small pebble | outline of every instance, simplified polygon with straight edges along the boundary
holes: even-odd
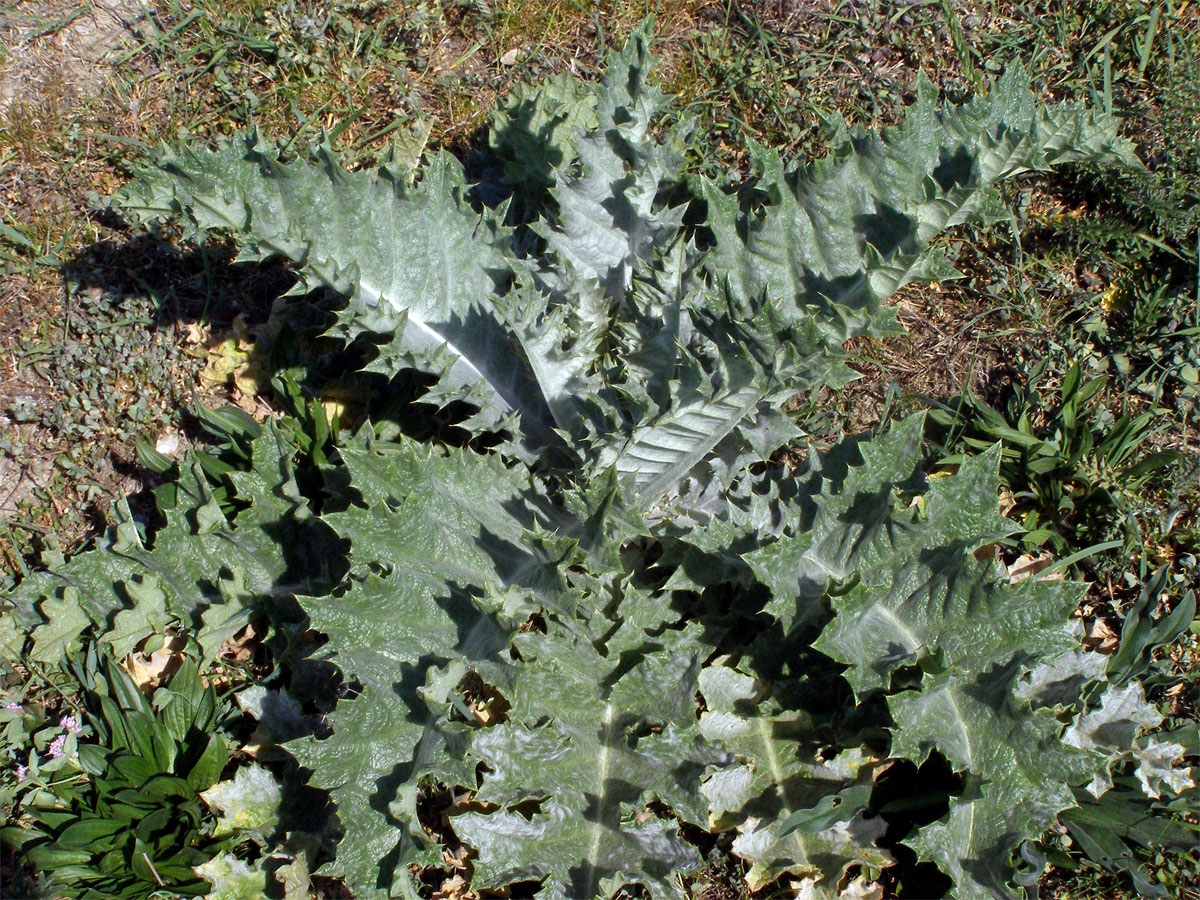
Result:
[[[178,435],[173,433],[168,432],[159,436],[156,443],[155,448],[158,453],[169,457],[173,456],[178,452],[180,445],[180,439]]]

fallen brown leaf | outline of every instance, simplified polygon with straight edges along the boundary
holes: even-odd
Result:
[[[245,663],[253,659],[254,654],[261,642],[266,630],[266,621],[260,618],[252,621],[232,637],[226,640],[222,646],[219,654],[221,658],[230,662]]]
[[[1007,516],[1017,505],[1016,501],[1011,491],[1004,490],[999,494],[999,511],[1002,516]]]
[[[443,859],[446,864],[452,868],[458,870],[467,870],[469,867],[469,853],[468,848],[464,845],[460,845],[452,849],[443,849]]]
[[[1055,557],[1050,553],[1046,552],[1038,555],[1024,554],[1018,557],[1007,569],[1010,583],[1017,583],[1038,574],[1053,564]],[[1055,573],[1044,577],[1050,579],[1062,579],[1061,573]]]
[[[461,873],[457,873],[451,877],[444,880],[441,885],[433,890],[431,895],[434,900],[476,900],[479,895],[470,889],[468,880]]]
[[[1118,643],[1118,637],[1102,618],[1095,618],[1085,626],[1085,631],[1082,643],[1085,648],[1109,655],[1116,653]]]
[[[995,559],[998,546],[997,542],[992,542],[979,547],[973,554],[974,558],[980,561],[985,561]]]
[[[123,662],[124,667],[138,688],[149,695],[177,670],[183,662],[183,651],[187,645],[186,639],[177,635],[169,635],[162,647],[147,655],[139,651],[130,654]]]

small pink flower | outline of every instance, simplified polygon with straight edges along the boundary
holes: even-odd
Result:
[[[52,741],[48,749],[49,757],[56,758],[63,756],[63,746],[67,736],[65,734],[57,737]]]
[[[23,708],[20,703],[14,702],[10,702],[3,708],[10,711],[19,712],[23,712]]]
[[[72,716],[64,716],[60,721],[60,727],[62,727],[69,733],[76,733],[80,731],[80,726],[77,720]]]
[[[22,765],[18,765],[16,769],[17,781],[24,781],[28,774],[28,766]]]

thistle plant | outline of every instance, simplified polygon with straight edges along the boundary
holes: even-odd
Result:
[[[112,201],[135,224],[175,223],[194,241],[214,230],[234,235],[246,261],[284,256],[300,276],[297,293],[330,288],[345,299],[331,329],[383,381],[419,371],[426,405],[470,410],[456,427],[485,441],[456,446],[404,437],[380,414],[339,435],[322,471],[324,490],[301,493],[286,427],[247,427],[239,437],[242,463],[216,471],[195,458],[182,466],[159,532],[147,537],[126,514],[95,549],[25,581],[7,596],[0,647],[51,663],[85,639],[126,653],[153,632],[194,634],[202,661],[255,616],[270,616],[282,666],[320,663],[338,673],[340,700],[284,748],[333,803],[338,826],[321,872],[344,879],[357,898],[418,897],[414,876],[461,849],[473,890],[532,883],[538,897],[605,898],[638,884],[655,897],[678,896],[703,859],[697,833],[743,862],[752,890],[787,876],[806,897],[831,897],[896,865],[898,840],[947,875],[960,899],[1014,896],[1017,853],[1129,760],[1148,767],[1148,791],[1188,784],[1180,745],[1141,736],[1158,722],[1135,680],[1119,686],[1068,625],[1084,586],[1033,578],[1013,585],[985,549],[1020,530],[997,511],[1000,447],[963,460],[954,475],[927,481],[921,469],[921,416],[784,466],[776,452],[804,437],[781,405],[799,391],[851,381],[843,343],[899,330],[886,298],[908,283],[954,276],[934,238],[949,227],[1006,216],[996,182],[1073,161],[1137,165],[1113,118],[1074,103],[1042,108],[1016,68],[964,106],[942,106],[924,79],[902,125],[879,133],[841,129],[825,158],[810,164],[753,147],[754,180],[727,184],[688,173],[689,122],[672,119],[641,29],[593,86],[562,78],[517,93],[494,113],[490,143],[505,172],[502,184],[472,185],[459,161],[443,150],[415,172],[399,155],[350,173],[328,146],[290,160],[259,134],[165,152]],[[936,818],[899,837],[877,794],[880,774],[899,763],[943,762],[955,775]],[[430,812],[447,788],[460,802]]]

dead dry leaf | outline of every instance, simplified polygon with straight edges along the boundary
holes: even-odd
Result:
[[[1009,583],[1017,583],[1036,575],[1051,566],[1056,559],[1050,552],[1039,554],[1023,554],[1007,567]],[[1056,576],[1061,579],[1061,574],[1056,573],[1045,577],[1052,578]]]
[[[1085,626],[1085,631],[1082,643],[1085,648],[1109,655],[1114,654],[1118,646],[1118,636],[1102,618],[1095,618]]]
[[[253,659],[254,654],[261,643],[266,631],[266,621],[260,618],[253,620],[233,636],[225,641],[219,652],[219,656],[226,661],[237,663],[246,663]]]
[[[451,877],[444,880],[441,885],[433,890],[431,895],[434,900],[477,900],[478,894],[470,889],[468,880],[460,873],[456,873]]]
[[[207,348],[211,337],[211,330],[209,324],[201,324],[194,322],[189,322],[184,325],[184,344],[192,347]],[[203,355],[203,353],[191,355]]]
[[[178,635],[166,636],[163,646],[148,655],[140,651],[136,651],[128,656],[123,662],[123,666],[139,689],[145,693],[150,694],[181,667],[184,656],[183,652],[187,645],[186,639]]]
[[[997,556],[998,542],[992,542],[979,547],[973,554],[974,558],[980,561],[994,560]]]
[[[999,496],[999,511],[1001,515],[1007,517],[1010,512],[1015,508],[1017,504],[1014,496],[1011,491],[1003,490]]]
[[[232,323],[232,331],[215,342],[210,338],[205,355],[208,362],[198,376],[202,387],[210,388],[232,383],[236,390],[251,398],[263,392],[270,382],[261,354],[256,347],[257,337],[246,324],[243,316],[237,316]]]
[[[273,408],[258,396],[251,394],[247,394],[235,387],[231,394],[234,404],[248,414],[259,423],[265,422],[273,416]]]

